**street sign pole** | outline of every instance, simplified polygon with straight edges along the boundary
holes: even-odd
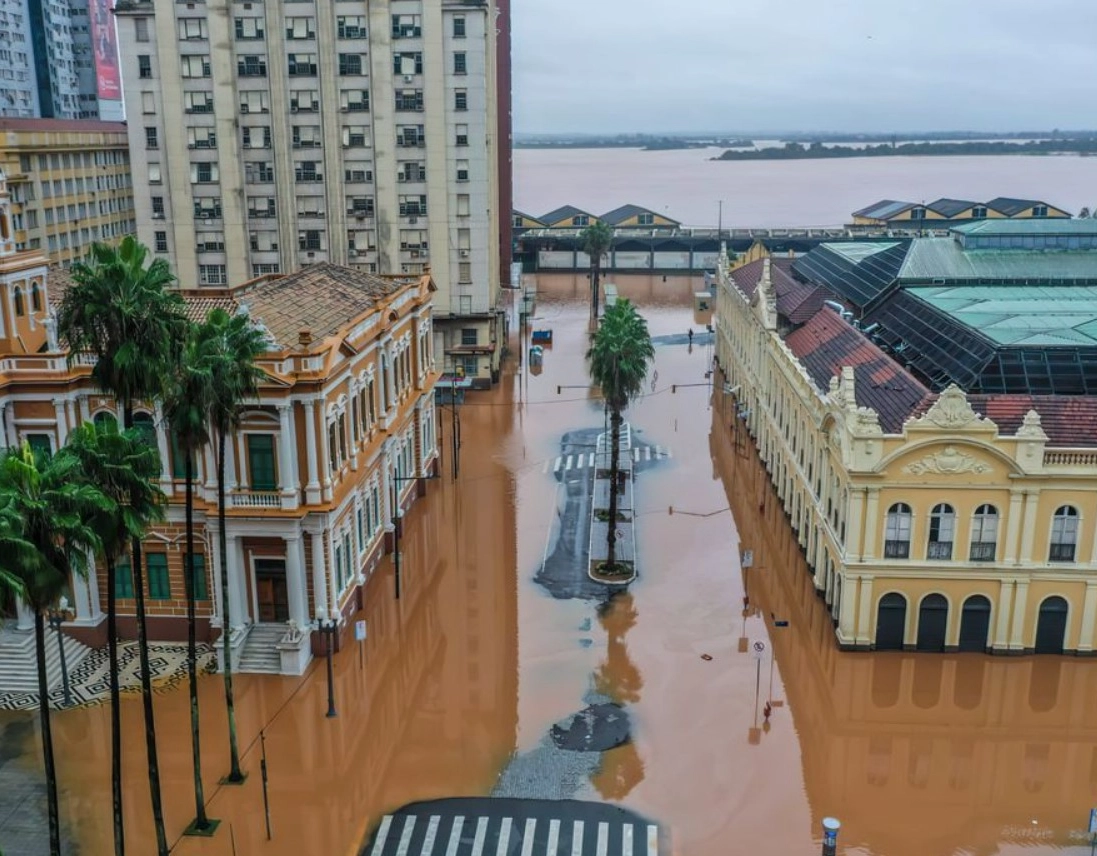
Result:
[[[366,639],[367,629],[366,620],[358,620],[355,624],[355,638],[358,643],[360,658],[360,671],[364,669],[364,643]]]

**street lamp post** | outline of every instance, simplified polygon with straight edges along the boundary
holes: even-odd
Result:
[[[400,547],[402,509],[400,504],[399,485],[405,482],[414,482],[439,479],[439,475],[419,476],[412,476],[404,477],[394,474],[392,478],[392,500],[394,547],[394,575],[395,599],[399,601],[401,594],[401,570]]]
[[[57,606],[49,608],[47,616],[48,624],[56,632],[62,674],[63,688],[63,703],[66,707],[72,704],[70,681],[67,669],[66,655],[61,632],[62,623],[72,617],[67,597],[62,596]]]
[[[318,610],[317,615],[318,630],[326,636],[326,656],[327,672],[328,706],[326,717],[331,718],[337,716],[334,694],[333,663],[333,649],[334,635],[338,626],[338,622],[333,614],[326,615],[323,610]]]

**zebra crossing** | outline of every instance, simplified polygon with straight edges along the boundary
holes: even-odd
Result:
[[[659,856],[659,827],[654,824],[618,820],[610,821],[548,817],[477,816],[409,813],[384,816],[370,846],[360,856]]]
[[[554,473],[593,468],[595,460],[595,453],[586,453],[563,455],[545,461],[542,469],[543,473],[553,472]],[[637,447],[631,450],[634,462],[638,463],[648,461],[674,458],[671,450],[660,445]]]

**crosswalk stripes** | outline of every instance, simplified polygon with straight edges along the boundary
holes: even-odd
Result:
[[[596,816],[587,820],[538,817],[484,816],[425,814],[421,815],[409,814],[387,815],[381,821],[368,856],[540,856],[659,856],[659,830],[657,825],[619,821],[600,821]]]
[[[555,473],[591,468],[595,466],[595,452],[585,454],[558,455],[555,459],[546,459],[542,468],[542,473],[547,474],[550,470]],[[660,445],[636,447],[632,449],[632,458],[635,463],[673,458],[673,454],[669,448],[665,448]]]

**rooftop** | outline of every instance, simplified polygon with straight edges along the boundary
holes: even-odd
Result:
[[[105,122],[90,120],[75,120],[44,118],[27,118],[5,117],[0,119],[0,132],[21,132],[25,133],[42,132],[69,132],[112,134],[127,134],[127,128],[124,122]]]
[[[1028,281],[1097,283],[1097,253],[1081,248],[1076,250],[1056,248],[1056,252],[1049,252],[1036,246],[1035,240],[1030,246],[1011,249],[1000,247],[967,247],[955,237],[917,238],[912,241],[897,275],[899,282],[932,282],[936,280],[976,280],[981,282]]]
[[[822,306],[825,300],[835,298],[834,294],[824,287],[798,280],[792,274],[793,258],[772,258],[771,263],[771,276],[777,298],[777,312],[794,324],[806,323]],[[730,276],[740,291],[748,297],[752,296],[762,275],[765,260],[756,260],[732,271]]]

